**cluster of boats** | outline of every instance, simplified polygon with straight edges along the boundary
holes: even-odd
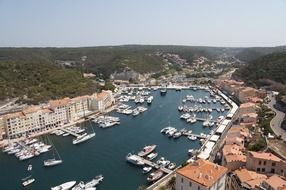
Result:
[[[194,114],[185,113],[181,115],[180,118],[186,120],[187,122],[192,124],[197,122],[197,119],[196,114],[192,113]]]
[[[106,128],[111,127],[117,125],[121,124],[120,123],[120,119],[119,117],[107,116],[100,116],[92,120],[94,123],[98,124],[98,127],[102,128]]]
[[[85,183],[82,181],[80,181],[76,186],[76,181],[72,181],[66,182],[62,184],[51,188],[51,190],[83,190],[96,190],[96,187],[99,183],[103,181],[104,177],[102,175],[98,175],[90,181],[89,181]]]
[[[35,157],[33,156],[38,156],[43,153],[48,152],[52,146],[39,141],[38,140],[38,139],[33,138],[35,139],[29,139],[15,143],[11,143],[11,144],[3,148],[3,152],[5,152],[10,155],[14,154],[19,160],[25,160]]]
[[[171,137],[175,139],[176,139],[180,137],[187,132],[191,133],[193,131],[184,130],[186,129],[178,130],[176,128],[169,126],[167,127],[166,127],[162,129],[161,130],[160,132],[167,135],[170,139]]]
[[[144,112],[148,110],[149,109],[143,106],[139,106],[133,109],[132,110],[131,106],[124,104],[122,104],[118,106],[116,110],[119,114],[120,113],[127,115],[131,115],[132,114],[134,116],[140,115],[139,114]]]
[[[168,159],[167,161],[164,157],[162,157],[158,160],[155,162],[150,162],[153,160],[158,156],[158,153],[154,152],[156,145],[148,145],[150,146],[145,146],[141,151],[136,154],[128,153],[127,157],[126,155],[126,160],[131,163],[138,166],[144,166],[143,169],[142,173],[145,174],[149,173],[154,167],[157,170],[153,172],[147,177],[147,181],[152,182],[156,181],[157,180],[163,176],[164,172],[162,171],[164,167],[170,170],[171,170],[175,169],[176,165],[175,163],[171,163]]]
[[[79,134],[84,132],[85,130],[86,129],[76,126],[70,126],[72,127],[67,127],[66,129],[74,133]],[[70,134],[70,133],[63,131],[65,130],[58,129],[53,131],[49,134],[54,134],[58,136],[69,136]]]

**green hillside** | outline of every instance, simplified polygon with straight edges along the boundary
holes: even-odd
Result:
[[[45,60],[36,59],[33,61],[26,61],[22,60],[14,61],[13,60],[7,61],[0,61],[0,100],[13,97],[20,97],[24,102],[31,103],[36,103],[45,101],[51,99],[55,99],[65,97],[67,96],[72,97],[80,95],[89,94],[94,92],[95,88],[93,83],[91,80],[82,78],[80,71],[72,69],[66,69],[56,65],[50,63]]]
[[[240,69],[238,70],[234,73],[234,77],[238,77],[249,83],[253,83],[257,85],[259,85],[263,79],[268,79],[286,85],[286,54],[285,52],[283,53],[275,53],[264,56],[254,60],[250,62]]]

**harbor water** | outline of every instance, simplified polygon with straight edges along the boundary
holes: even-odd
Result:
[[[159,154],[157,158],[164,157],[178,165],[188,159],[188,149],[197,149],[201,146],[199,140],[191,141],[184,136],[177,139],[168,138],[167,136],[160,133],[160,130],[170,124],[172,126],[178,129],[183,129],[192,130],[194,134],[204,133],[209,134],[210,128],[202,126],[202,122],[198,121],[194,124],[190,124],[180,118],[181,113],[176,109],[181,103],[182,99],[187,95],[192,95],[196,98],[203,98],[210,93],[203,90],[183,90],[181,91],[169,90],[165,96],[161,96],[159,90],[152,92],[154,99],[151,105],[143,104],[149,110],[135,117],[131,115],[125,115],[114,112],[107,114],[114,116],[119,116],[121,120],[121,124],[110,128],[104,129],[98,127],[93,123],[87,122],[83,125],[92,126],[97,135],[88,141],[77,145],[72,144],[72,136],[63,137],[61,136],[49,135],[63,160],[63,164],[54,167],[46,168],[43,165],[43,161],[51,156],[51,152],[46,153],[37,157],[24,161],[20,161],[14,156],[0,152],[0,175],[1,189],[6,190],[31,189],[32,190],[44,190],[62,183],[73,180],[80,181],[88,181],[97,175],[102,174],[104,179],[97,188],[99,190],[135,190],[142,185],[148,185],[146,179],[148,175],[142,173],[142,168],[126,162],[126,155],[130,152],[136,153],[142,149],[145,145],[156,144],[157,146],[156,150]],[[21,186],[21,179],[31,174],[26,170],[29,164],[33,164],[32,176],[37,181],[25,188]],[[226,113],[218,113],[215,109],[211,114],[215,120],[219,115],[225,115]],[[215,104],[212,102],[209,107],[223,107],[219,102]],[[206,115],[197,114],[198,117],[206,117]],[[130,102],[129,104],[135,107],[135,103]]]

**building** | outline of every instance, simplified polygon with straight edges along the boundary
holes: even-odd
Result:
[[[245,148],[235,144],[231,144],[233,145],[224,145],[223,149],[222,150],[222,165],[228,169],[228,171],[233,171],[240,168],[244,167],[246,164],[246,157],[244,154]]]
[[[249,128],[250,127],[251,127],[257,123],[258,121],[258,114],[256,113],[245,113],[247,114],[242,114],[240,117],[240,124]]]
[[[247,87],[243,88],[243,89],[239,91],[238,96],[238,100],[243,103],[248,101],[249,98],[256,97],[256,94],[257,90],[251,87]]]
[[[45,104],[38,106],[30,106],[18,112],[6,114],[1,116],[0,123],[0,139],[3,137],[2,132],[4,128],[6,138],[11,139],[28,136],[34,133],[43,132],[43,131],[76,121],[81,118],[85,117],[93,111],[97,111],[100,107],[101,111],[102,111],[109,107],[114,103],[114,99],[111,91],[103,91],[102,93],[91,95],[93,96],[83,96],[72,98],[65,98],[57,100],[52,100]]]
[[[90,104],[91,110],[94,110],[103,111],[111,106],[115,103],[115,101],[112,94],[112,91],[108,91],[110,90],[106,91],[102,91],[101,93],[97,94],[95,94],[92,96]]]
[[[285,190],[286,188],[286,179],[283,177],[276,175],[274,175],[265,180],[258,186],[254,189],[259,190]]]
[[[227,169],[225,167],[217,165],[209,161],[201,159],[199,159],[181,168],[176,171],[176,190],[224,190],[225,188],[225,181]]]
[[[226,180],[226,189],[229,190],[250,190],[255,188],[255,187],[260,185],[267,177],[266,175],[257,173],[253,171],[250,171],[246,169],[238,169],[233,172],[229,173]]]
[[[285,177],[286,175],[286,162],[281,159],[273,154],[272,153],[260,152],[255,152],[249,151],[247,154],[247,160],[246,167],[247,169],[255,171],[259,173],[268,174],[277,174]]]
[[[239,110],[239,118],[241,118],[243,114],[256,113],[256,104],[248,102],[249,103],[244,103],[240,105]]]

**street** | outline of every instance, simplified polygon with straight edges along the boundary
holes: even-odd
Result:
[[[271,120],[270,124],[272,129],[277,136],[281,135],[282,138],[285,142],[286,138],[286,131],[281,128],[281,124],[284,118],[285,114],[282,112],[274,108],[275,103],[276,105],[276,100],[274,96],[269,96],[269,97],[271,101],[266,105],[276,113],[274,118]]]

